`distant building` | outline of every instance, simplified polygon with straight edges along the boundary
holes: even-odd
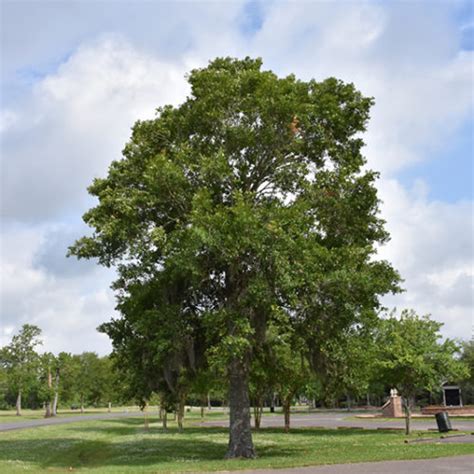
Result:
[[[447,407],[463,407],[462,401],[461,390],[459,386],[448,382],[442,385],[443,395],[443,405]]]

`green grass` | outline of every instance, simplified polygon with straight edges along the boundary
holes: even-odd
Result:
[[[86,421],[65,425],[59,425],[0,433],[0,472],[10,473],[29,472],[65,472],[86,471],[92,473],[133,473],[154,472],[159,473],[186,472],[296,466],[386,460],[431,458],[451,455],[474,454],[474,444],[423,444],[419,443],[405,444],[406,436],[398,432],[348,429],[344,430],[318,429],[314,428],[294,429],[288,435],[278,428],[264,429],[254,434],[254,441],[259,457],[254,460],[223,460],[227,444],[227,429],[197,427],[194,412],[184,432],[179,434],[173,422],[168,432],[163,432],[156,418],[151,418],[150,430],[144,430],[143,418],[110,419],[97,421]],[[416,433],[411,438],[421,436]]]
[[[32,420],[44,419],[44,410],[36,410],[24,409],[21,416],[16,416],[15,410],[0,410],[0,425],[3,423],[13,423]],[[79,410],[62,409],[58,410],[57,418],[85,415],[89,415],[108,414],[108,408],[86,408],[82,414]],[[206,417],[209,419],[227,418],[228,415],[221,409],[214,409],[206,413]],[[129,407],[112,407],[112,413],[122,413],[126,410],[129,412],[137,412],[137,414],[142,414],[138,406],[131,406]],[[200,409],[195,407],[186,413],[186,417],[189,419],[200,419]],[[157,416],[158,412],[158,407],[149,407],[149,414],[152,416]],[[170,418],[174,415],[168,414]]]
[[[16,416],[15,410],[0,410],[0,424],[5,423],[10,423],[26,421],[30,420],[43,419],[45,412],[44,410],[38,410],[24,409],[21,416]],[[75,410],[65,409],[59,409],[57,417],[68,417],[82,415],[88,415],[107,414],[108,412],[107,408],[86,408],[82,414],[79,409]],[[113,407],[111,412],[117,413],[126,410],[139,412],[139,407]]]

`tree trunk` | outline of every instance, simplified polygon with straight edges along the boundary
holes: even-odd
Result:
[[[208,410],[211,410],[212,406],[211,405],[210,393],[208,391],[207,396],[207,400]]]
[[[346,394],[347,411],[351,412],[351,406],[352,402],[351,397],[349,393]]]
[[[56,389],[54,396],[52,410],[52,417],[57,416],[57,412],[58,398],[58,392]]]
[[[18,392],[16,404],[16,416],[21,416],[21,390],[18,391]]]
[[[108,402],[108,413],[111,413],[111,402]]]
[[[289,432],[290,426],[290,414],[291,402],[292,396],[285,398],[283,401],[284,420],[285,426],[285,432]]]
[[[260,429],[263,409],[263,400],[261,397],[257,397],[254,408],[254,415],[255,429]]]
[[[45,418],[48,418],[52,416],[51,394],[52,384],[52,376],[51,371],[48,367],[48,375],[47,379],[48,389],[48,399],[45,405],[46,405]]]
[[[162,418],[162,422],[163,430],[166,431],[167,429],[167,411],[165,408],[162,413],[163,413]]]
[[[148,402],[146,402],[143,408],[144,418],[144,429],[147,430],[149,429],[149,425],[148,410]]]
[[[185,394],[181,394],[179,400],[177,412],[178,431],[182,432],[183,430],[183,423],[185,412],[185,401],[186,397]]]
[[[82,413],[84,413],[84,399],[83,395],[81,395],[80,402],[81,402],[80,407],[81,414]]]
[[[411,433],[411,411],[410,402],[409,398],[404,398],[405,419],[406,427],[406,435],[412,434]]]
[[[201,406],[200,408],[201,418],[204,418],[205,412],[205,408],[209,401],[208,396],[208,394],[203,394],[201,397]]]
[[[270,408],[270,412],[273,413],[275,412],[275,393],[272,393],[271,400]]]
[[[226,458],[253,458],[256,456],[253,444],[250,421],[250,406],[248,386],[248,372],[244,362],[234,357],[229,366],[229,406],[230,410],[229,443]]]

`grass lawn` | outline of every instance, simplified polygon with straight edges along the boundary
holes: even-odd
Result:
[[[31,420],[35,420],[44,419],[44,410],[36,410],[24,409],[21,416],[16,416],[15,410],[0,410],[0,427],[2,423],[13,423]],[[79,410],[69,410],[64,409],[58,410],[57,418],[64,418],[81,415],[85,416],[90,415],[108,415],[108,408],[86,408],[82,414]],[[206,420],[223,419],[228,419],[228,412],[221,409],[215,409],[206,412]],[[136,412],[138,417],[143,415],[138,406],[131,406],[129,407],[112,407],[112,413],[122,413],[125,411],[131,412]],[[195,407],[186,413],[187,420],[201,420],[200,409]],[[149,416],[158,416],[158,407],[150,407],[148,411]],[[173,420],[173,414],[168,414],[169,419]],[[279,413],[280,417],[283,414]]]
[[[111,419],[96,421],[86,421],[65,425],[59,425],[0,433],[0,472],[10,473],[29,472],[64,472],[85,471],[93,473],[187,472],[275,467],[283,467],[396,459],[415,459],[467,454],[474,454],[474,444],[405,444],[406,436],[401,433],[350,429],[338,430],[309,428],[305,429],[294,429],[287,435],[280,428],[264,429],[254,434],[254,441],[259,457],[254,460],[223,460],[227,443],[227,429],[192,426],[195,421],[194,412],[184,432],[179,434],[172,422],[167,432],[163,432],[156,418],[151,418],[150,430],[145,431],[142,418]],[[415,433],[410,438],[416,438],[420,435]]]
[[[43,419],[45,412],[43,409],[37,410],[24,409],[21,416],[16,416],[15,410],[0,410],[0,423],[10,423],[30,420]],[[79,409],[74,410],[66,409],[59,409],[57,417],[67,417],[79,415],[88,415],[107,414],[108,412],[107,408],[86,408],[82,414]],[[122,412],[125,410],[140,412],[138,407],[112,407],[112,412]]]

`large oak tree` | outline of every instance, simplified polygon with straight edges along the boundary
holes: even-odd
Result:
[[[308,343],[308,356],[318,359],[318,342],[363,322],[366,315],[378,308],[378,296],[397,289],[398,276],[388,263],[375,261],[375,246],[388,240],[378,213],[378,201],[374,184],[377,174],[364,168],[361,133],[365,130],[373,100],[362,96],[353,85],[331,78],[321,82],[297,80],[293,75],[280,79],[271,71],[261,71],[261,60],[214,59],[206,68],[193,70],[188,77],[192,93],[180,107],[159,107],[155,119],[137,122],[121,159],[112,163],[107,178],[96,179],[89,190],[100,202],[83,217],[94,233],[77,241],[70,252],[81,258],[98,258],[101,265],[116,266],[119,276],[114,285],[119,297],[119,309],[133,307],[133,295],[150,288],[143,318],[134,309],[103,328],[113,339],[115,351],[122,350],[132,338],[144,338],[152,325],[157,336],[159,359],[163,359],[161,326],[169,330],[170,325],[158,322],[167,314],[188,340],[191,353],[195,342],[211,361],[219,360],[225,366],[229,384],[230,434],[227,457],[253,457],[248,386],[251,363],[255,349],[264,343],[268,325],[290,327]],[[154,342],[147,339],[146,348],[152,359]]]

